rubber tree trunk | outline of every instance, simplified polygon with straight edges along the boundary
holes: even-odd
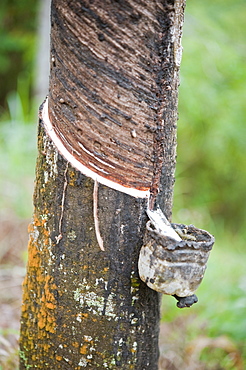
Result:
[[[93,180],[74,168],[59,152],[44,128],[43,106],[41,107],[38,140],[39,152],[37,162],[33,220],[30,226],[29,253],[26,277],[23,286],[23,299],[20,344],[20,369],[97,369],[157,369],[160,295],[146,286],[139,278],[137,264],[146,224],[146,199],[129,195],[101,184],[97,188]],[[51,68],[49,102],[49,115],[54,128],[67,148],[74,146],[70,154],[78,153],[79,148],[75,146],[83,132],[88,147],[101,162],[120,163],[118,173],[109,174],[112,183],[120,185],[128,162],[130,176],[125,172],[127,187],[138,189],[149,188],[153,204],[159,203],[169,219],[171,215],[175,160],[178,76],[180,57],[180,41],[184,7],[183,1],[75,1],[52,1],[51,46]],[[111,153],[108,145],[102,146],[109,136],[117,139],[112,140]],[[98,227],[103,241],[103,247],[98,244]],[[96,142],[93,136],[97,131],[102,131]],[[143,145],[143,158],[136,148]],[[115,124],[120,132],[120,139],[115,131]],[[130,157],[136,166],[131,168]],[[95,171],[100,175],[98,167],[94,165]],[[93,140],[94,149],[89,148]],[[140,173],[138,180],[136,167]]]

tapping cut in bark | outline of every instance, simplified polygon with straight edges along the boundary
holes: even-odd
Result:
[[[138,198],[149,197],[149,188],[145,187],[130,187],[130,183],[127,183],[127,179],[122,176],[122,180],[113,177],[112,172],[116,175],[118,173],[118,169],[107,163],[88,150],[80,142],[80,153],[68,142],[69,139],[65,138],[61,132],[57,133],[57,129],[52,124],[49,117],[48,108],[48,99],[47,97],[42,109],[42,118],[46,131],[61,154],[78,170],[85,175],[100,183],[116,190],[120,191]],[[102,164],[108,167],[108,172],[102,168],[98,167]],[[86,158],[82,158],[84,154]],[[125,179],[125,184],[123,181]],[[63,144],[66,143],[66,146]]]
[[[74,167],[87,176],[111,188],[139,198],[150,198],[150,209],[154,208],[159,193],[163,194],[161,187],[163,171],[172,171],[174,167],[175,147],[175,125],[177,118],[177,89],[179,82],[179,67],[182,48],[180,44],[184,1],[148,2],[148,13],[145,2],[139,0],[137,5],[130,2],[122,4],[108,2],[103,8],[98,0],[89,4],[74,2],[71,6],[61,0],[53,9],[52,16],[54,21],[51,38],[51,67],[49,96],[43,106],[43,119],[46,130],[59,151]]]

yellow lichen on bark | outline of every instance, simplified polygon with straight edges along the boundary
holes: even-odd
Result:
[[[39,339],[46,338],[49,334],[55,332],[56,324],[56,317],[55,313],[56,303],[56,299],[54,295],[54,291],[57,290],[53,277],[48,274],[44,267],[44,261],[48,254],[47,250],[50,246],[50,232],[46,225],[46,220],[48,216],[48,213],[44,214],[41,216],[37,215],[37,211],[35,210],[32,223],[30,224],[28,229],[29,233],[28,254],[27,274],[23,283],[23,303],[22,307],[23,317],[27,317],[31,315],[37,324],[38,335]],[[46,352],[49,348],[49,344],[44,345]],[[32,304],[35,296],[36,305]]]
[[[83,344],[80,348],[80,353],[84,355],[87,353],[87,344]]]
[[[69,185],[74,186],[76,185],[77,177],[74,171],[72,170],[70,170],[69,173]]]
[[[56,289],[56,287],[54,283],[52,284],[53,279],[52,277],[47,275],[48,276],[44,276],[44,289],[43,294],[40,300],[40,308],[38,314],[38,327],[41,329],[46,328],[44,329],[48,332],[53,333],[55,332],[56,323],[56,319],[54,314],[53,311],[56,307],[56,301],[53,293],[52,290]],[[42,338],[42,334],[40,332],[41,336]]]

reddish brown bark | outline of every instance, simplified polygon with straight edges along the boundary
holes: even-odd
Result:
[[[180,32],[176,30],[176,38],[173,30],[178,26],[180,11],[182,17],[182,2],[167,1],[139,2],[105,1],[103,5],[99,0],[91,3],[59,1],[53,8],[52,53],[49,102],[49,114],[51,122],[57,135],[68,152],[86,167],[99,175],[128,188],[136,188],[140,190],[150,190],[156,196],[159,188],[161,173],[164,163],[173,168],[173,148],[170,154],[164,148],[169,149],[176,146],[171,140],[173,133],[172,126],[176,120],[176,113],[178,74],[177,54],[180,50]]]

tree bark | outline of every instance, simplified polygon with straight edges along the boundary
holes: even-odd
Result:
[[[29,254],[26,278],[23,285],[23,300],[20,345],[20,369],[90,369],[157,369],[160,295],[146,286],[139,278],[137,264],[147,219],[145,212],[147,200],[130,196],[128,188],[150,193],[153,205],[158,202],[170,220],[171,214],[175,161],[178,77],[180,52],[180,42],[184,5],[183,1],[87,1],[56,1],[52,1],[51,66],[49,101],[49,118],[67,153],[95,173],[103,183],[107,169],[107,178],[115,189],[99,184],[97,195],[94,182],[73,167],[59,152],[43,127],[47,128],[41,106],[38,140],[39,153],[37,163],[33,221],[30,226]],[[97,219],[104,249],[98,245]],[[81,148],[87,148],[82,154]],[[115,190],[122,186],[121,191]]]

